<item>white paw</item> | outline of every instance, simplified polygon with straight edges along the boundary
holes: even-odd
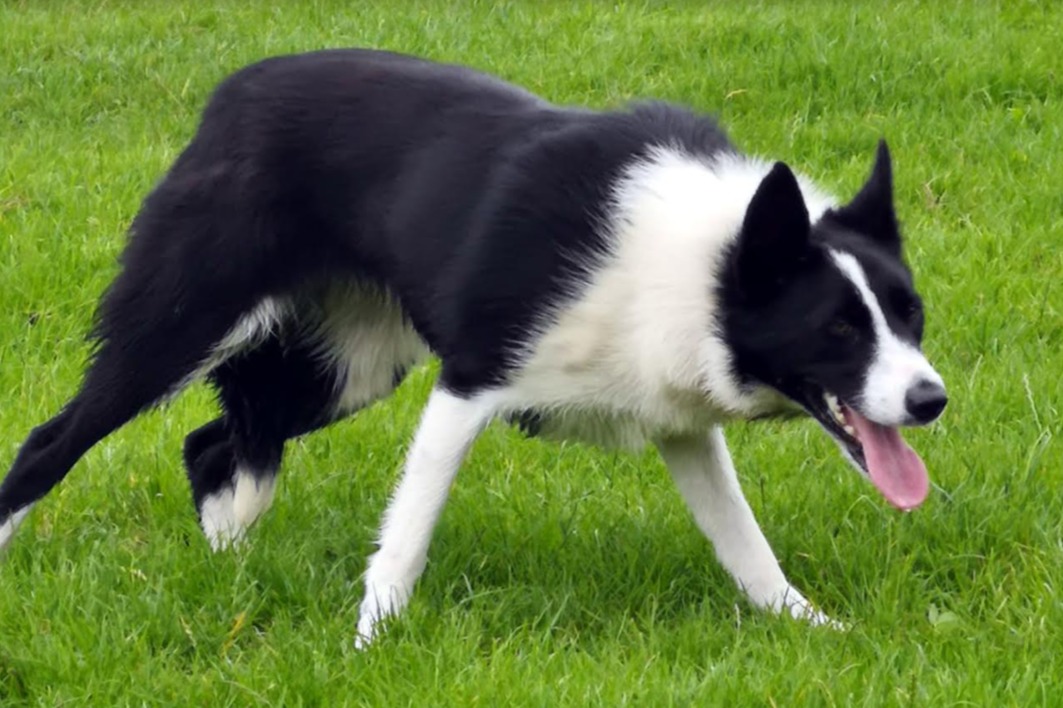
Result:
[[[367,583],[366,593],[359,609],[359,616],[354,644],[356,649],[361,650],[366,649],[383,630],[383,626],[389,618],[396,616],[407,604],[410,594],[409,588],[404,584]]]
[[[204,524],[204,531],[212,552],[218,553],[236,549],[241,547],[244,536],[243,529],[232,526],[208,529]]]
[[[271,506],[274,496],[276,475],[266,475],[258,476],[239,467],[236,475],[235,488],[232,499],[233,517],[242,528],[247,528],[252,524]]]
[[[354,648],[358,651],[364,651],[371,645],[377,634],[377,623],[369,621],[369,618],[360,616],[357,626],[354,642]]]
[[[234,479],[234,485],[228,485],[205,497],[200,507],[201,525],[212,550],[216,552],[238,547],[245,537],[247,528],[268,509],[273,499],[275,480],[274,476],[257,477],[244,469],[238,469]]]
[[[233,506],[233,487],[226,486],[217,492],[204,498],[200,508],[200,520],[201,526],[212,550],[216,552],[231,548],[238,544],[243,535],[244,527],[235,517]]]
[[[844,632],[849,631],[850,626],[845,623],[835,620],[820,611],[810,607],[808,610],[800,614],[792,614],[796,618],[806,621],[815,627],[825,627],[834,631]]]
[[[838,631],[848,631],[848,626],[833,619],[813,607],[811,603],[793,586],[787,585],[785,588],[771,595],[765,605],[773,611],[780,614],[786,610],[795,619],[807,622],[816,627],[823,626]]]

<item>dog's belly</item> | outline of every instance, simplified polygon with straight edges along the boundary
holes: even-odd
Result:
[[[526,435],[554,441],[580,442],[608,449],[623,449],[636,450],[645,446],[653,436],[648,427],[633,417],[587,412],[558,412],[546,413],[530,410],[510,417],[510,421],[519,427]]]
[[[705,433],[721,421],[719,416],[709,409],[686,411],[674,411],[676,415],[665,420],[645,420],[635,415],[597,410],[573,409],[551,411],[531,409],[510,416],[508,420],[528,436],[557,441],[579,442],[606,449],[617,449],[638,451],[654,440],[669,436]]]

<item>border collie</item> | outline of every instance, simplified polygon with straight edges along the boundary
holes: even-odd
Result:
[[[441,361],[441,375],[429,396],[366,571],[356,640],[363,646],[404,606],[425,566],[430,539],[462,460],[478,434],[495,418],[518,424],[531,434],[629,448],[655,444],[716,555],[754,605],[822,624],[831,622],[789,584],[743,496],[720,428],[730,420],[803,413],[813,417],[891,504],[907,511],[923,502],[929,487],[925,466],[897,429],[932,422],[947,404],[943,381],[920,351],[924,313],[904,257],[893,203],[890,155],[881,141],[869,178],[852,200],[841,205],[784,164],[742,155],[715,121],[673,105],[648,102],[605,113],[559,106],[473,70],[374,50],[331,50],[267,59],[234,73],[215,90],[193,139],[145,201],[132,224],[120,272],[101,300],[92,331],[93,355],[79,391],[55,417],[31,431],[0,488],[0,546],[6,545],[28,512],[94,444],[148,408],[203,377],[217,390],[222,414],[186,436],[183,456],[203,531],[214,549],[230,546],[270,504],[286,441],[344,418],[390,393],[429,352]]]

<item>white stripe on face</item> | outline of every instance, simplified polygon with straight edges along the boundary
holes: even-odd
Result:
[[[855,257],[848,253],[831,250],[830,255],[841,272],[853,285],[870,313],[875,337],[874,357],[867,370],[861,400],[853,402],[867,418],[882,425],[895,426],[912,422],[905,401],[908,390],[921,381],[927,381],[943,387],[943,381],[918,348],[898,338],[888,324],[880,304],[869,285],[864,270]]]

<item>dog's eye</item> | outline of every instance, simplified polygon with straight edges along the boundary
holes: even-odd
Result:
[[[907,321],[909,325],[915,333],[917,340],[922,340],[924,328],[924,315],[921,303],[916,299],[909,308],[907,312]]]
[[[843,339],[855,339],[858,333],[856,328],[844,319],[835,319],[828,327],[829,333],[833,336]]]
[[[909,323],[916,323],[922,316],[922,305],[919,299],[906,294],[898,294],[893,297],[893,301],[894,311],[898,313],[903,319]]]

